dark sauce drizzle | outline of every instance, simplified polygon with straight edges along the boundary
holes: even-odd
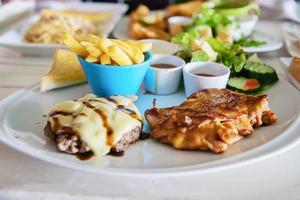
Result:
[[[60,111],[54,111],[48,116],[53,117],[53,129],[52,129],[50,124],[48,121],[47,125],[44,130],[47,135],[51,137],[56,141],[56,134],[51,130],[58,131],[70,134],[70,138],[72,135],[76,134],[74,130],[70,127],[62,127],[59,123],[58,118],[53,116],[59,115],[76,117],[79,116],[87,116],[83,113],[79,113],[76,115],[70,112]],[[113,146],[113,131],[110,126],[109,126],[107,117],[104,113],[104,112],[98,109],[94,109],[96,108],[91,104],[88,102],[98,101],[96,102],[106,103],[106,102],[99,100],[95,99],[91,99],[87,102],[82,102],[83,104],[89,108],[94,110],[101,118],[103,122],[103,126],[106,128],[107,132],[107,145]],[[121,110],[132,117],[138,120],[143,124],[143,121],[139,119],[137,114],[134,110],[127,108],[123,105],[119,104],[116,100],[110,97],[105,97],[105,99],[117,105],[117,109]],[[78,159],[83,160],[87,160],[91,158],[94,154],[92,151],[86,151],[88,152],[78,153],[75,154]],[[113,147],[108,154],[109,155],[115,156],[119,157],[124,155],[124,151],[116,151],[116,148]],[[149,133],[141,133],[139,139],[139,140],[143,140],[148,139],[151,137]]]
[[[124,153],[126,152],[122,151],[117,151],[116,148],[112,147],[114,148],[111,148],[109,153],[107,154],[109,155],[119,157],[124,156]]]
[[[81,160],[86,161],[84,160],[88,160],[95,154],[91,151],[87,151],[87,152],[80,153],[76,153],[76,157]]]

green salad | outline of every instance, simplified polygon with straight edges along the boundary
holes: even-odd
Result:
[[[227,40],[223,34],[222,29],[227,31],[231,28],[236,26],[237,22],[235,18],[231,18],[223,14],[218,13],[214,9],[208,8],[203,10],[202,14],[196,16],[194,22],[185,28],[185,32],[179,33],[171,39],[171,42],[178,44],[181,50],[176,54],[187,62],[210,61],[221,63],[231,69],[231,75],[228,83],[228,87],[234,90],[246,93],[255,94],[263,92],[271,85],[277,81],[278,77],[275,71],[272,67],[265,64],[255,55],[257,54],[251,55],[247,54],[243,49],[249,46],[258,46],[263,44],[265,42],[251,40],[246,37],[240,36],[239,40]]]
[[[240,26],[240,19],[241,19],[239,15],[235,16],[223,14],[223,12],[219,12],[217,8],[217,3],[215,7],[209,6],[211,4],[204,4],[203,8],[201,13],[198,13],[193,16],[193,23],[185,27],[185,32],[193,35],[195,34],[201,37],[212,37],[220,39],[221,41],[238,44],[247,47],[258,47],[266,43],[263,41],[259,41],[251,39],[250,36],[245,36]],[[251,15],[259,14],[259,7],[255,10],[254,14],[249,14]],[[253,6],[248,7],[253,9]],[[255,8],[257,6],[255,3]],[[246,12],[246,17],[248,14]]]

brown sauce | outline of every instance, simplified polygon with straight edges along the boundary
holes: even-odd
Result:
[[[138,140],[146,140],[151,138],[151,137],[150,133],[148,133],[142,132],[139,137]]]
[[[197,73],[194,75],[200,76],[211,77],[215,77],[216,75],[205,73]]]
[[[151,64],[152,67],[159,68],[163,69],[174,68],[177,66],[169,64],[157,63],[159,64]]]
[[[109,153],[107,154],[109,155],[119,157],[124,156],[124,153],[126,152],[122,151],[116,151],[116,148],[111,148]]]
[[[118,104],[118,102],[114,99],[110,97],[105,97],[105,99],[116,104]]]
[[[109,126],[107,117],[104,113],[104,112],[98,109],[95,109],[95,107],[89,103],[87,102],[83,102],[83,104],[87,106],[89,108],[93,109],[94,111],[98,113],[98,114],[101,118],[102,119],[104,128],[106,128],[107,132],[107,138],[106,142],[108,146],[109,145],[112,146],[113,144],[113,131],[110,126]]]
[[[83,161],[88,160],[94,155],[92,151],[86,151],[88,152],[81,153],[77,153],[76,156],[78,159],[83,160]]]
[[[72,113],[63,111],[55,111],[51,113],[50,116],[51,117],[55,116],[56,115],[64,115],[65,116],[72,115]]]

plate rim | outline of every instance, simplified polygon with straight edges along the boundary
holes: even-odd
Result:
[[[79,163],[74,163],[69,161],[65,161],[59,157],[50,156],[44,154],[40,151],[33,153],[30,148],[25,150],[21,148],[23,145],[16,145],[16,143],[5,136],[6,134],[3,122],[5,114],[10,107],[9,104],[10,100],[14,99],[27,92],[38,88],[40,84],[35,84],[17,91],[6,97],[0,101],[0,141],[12,148],[22,153],[45,162],[67,168],[75,169],[80,171],[89,172],[100,174],[139,177],[157,176],[161,177],[164,176],[183,176],[195,174],[203,174],[226,170],[253,163],[269,158],[273,157],[289,150],[297,145],[300,141],[300,134],[299,136],[294,133],[286,134],[281,134],[275,138],[268,142],[259,146],[233,156],[219,160],[213,161],[210,162],[199,167],[199,164],[195,164],[188,166],[173,167],[169,168],[144,169],[128,168],[124,169],[120,168],[110,168],[105,167],[97,169],[89,166],[85,166]],[[283,133],[292,132],[297,132],[297,129],[300,129],[300,112],[298,112],[293,120]],[[281,141],[285,136],[296,137],[296,140],[286,141]],[[280,80],[286,85],[292,88],[298,92],[288,81]],[[225,164],[220,166],[216,162],[225,160]],[[280,146],[273,149],[272,145]],[[257,154],[262,150],[264,154]],[[244,159],[240,159],[240,157],[245,157]],[[252,152],[256,150],[257,153]],[[214,166],[215,162],[217,166]]]

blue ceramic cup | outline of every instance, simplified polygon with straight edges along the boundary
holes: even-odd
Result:
[[[150,64],[152,57],[152,53],[146,51],[145,56],[145,61],[141,63],[133,65],[123,66],[110,66],[87,62],[86,60],[78,56],[80,62],[87,79],[89,85],[93,93],[98,96],[126,95],[133,94],[133,95],[137,93],[141,85]]]

